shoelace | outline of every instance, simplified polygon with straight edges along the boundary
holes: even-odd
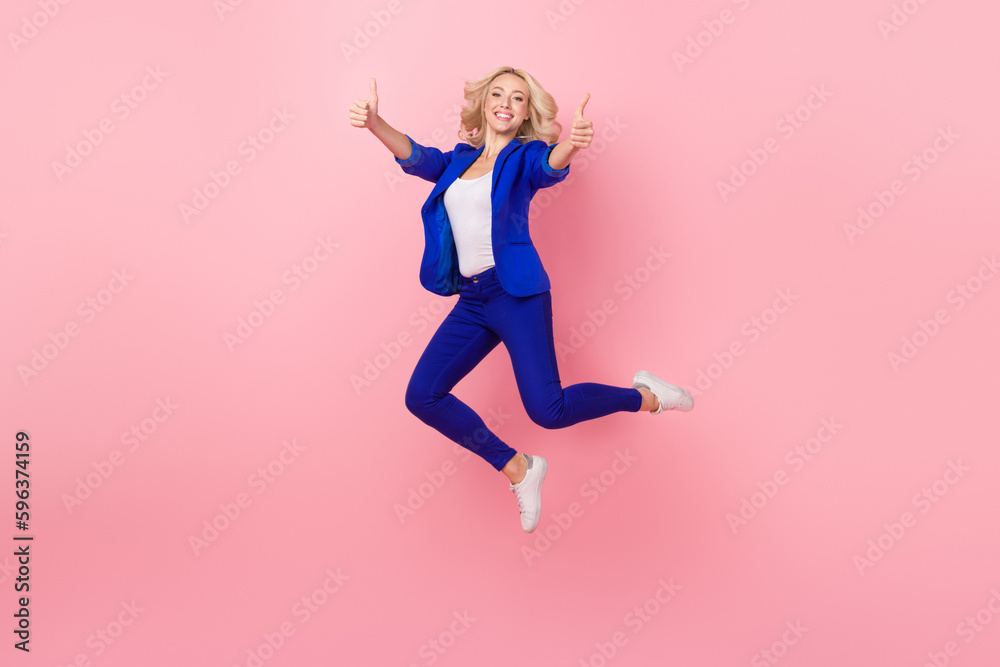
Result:
[[[522,498],[520,492],[521,489],[518,487],[516,487],[511,490],[515,493],[520,513],[523,514],[524,510]]]

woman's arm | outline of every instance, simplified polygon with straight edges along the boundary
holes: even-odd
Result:
[[[568,166],[573,158],[580,149],[574,146],[568,141],[563,141],[554,146],[548,156],[548,163],[551,168],[555,170],[563,169]]]
[[[396,157],[402,160],[406,160],[411,156],[412,150],[410,139],[404,134],[393,128],[379,116],[376,116],[369,129]]]
[[[580,149],[588,147],[594,134],[592,122],[583,118],[584,107],[589,100],[590,95],[588,92],[582,99],[576,111],[571,128],[570,140],[561,142],[550,151],[548,163],[555,170],[566,168]]]

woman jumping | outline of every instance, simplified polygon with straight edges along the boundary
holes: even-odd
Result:
[[[508,478],[518,503],[522,528],[530,534],[539,523],[542,487],[548,464],[541,456],[519,453],[495,436],[473,410],[449,392],[502,341],[509,353],[519,393],[529,418],[544,428],[561,428],[621,411],[661,413],[665,410],[692,410],[692,395],[646,371],[636,372],[631,389],[587,382],[561,387],[554,345],[550,283],[528,231],[529,202],[538,190],[565,180],[573,157],[592,142],[593,124],[582,116],[590,94],[585,95],[577,108],[569,141],[555,144],[561,132],[555,101],[527,71],[504,66],[465,86],[466,105],[461,114],[460,142],[448,153],[416,143],[411,137],[392,128],[379,115],[375,78],[370,79],[370,98],[355,100],[349,111],[352,126],[369,129],[392,153],[404,172],[435,183],[422,209],[425,245],[419,276],[424,288],[441,296],[460,294],[457,302],[432,337],[416,365],[406,390],[405,405],[415,416],[455,442],[476,453]]]

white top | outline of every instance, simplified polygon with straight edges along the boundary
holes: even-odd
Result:
[[[493,170],[482,176],[470,180],[457,179],[445,191],[444,202],[453,232],[458,256],[460,273],[467,278],[496,266],[492,248],[492,208],[491,195]]]

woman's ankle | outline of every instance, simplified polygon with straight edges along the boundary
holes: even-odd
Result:
[[[518,452],[508,462],[501,471],[506,475],[511,484],[516,484],[523,480],[527,471],[527,462],[522,453]]]
[[[655,411],[659,404],[659,402],[655,395],[649,389],[642,387],[637,389],[642,396],[642,403],[639,411]]]

